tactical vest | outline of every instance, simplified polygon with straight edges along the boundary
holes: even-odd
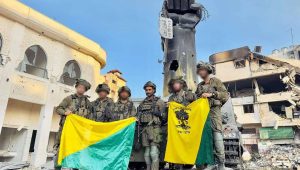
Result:
[[[110,103],[108,98],[106,101],[101,103],[99,100],[96,100],[93,104],[93,110],[92,108],[93,114],[93,120],[101,122],[105,122],[109,120],[108,119],[107,115],[112,113],[108,113],[110,112],[109,107],[111,107],[111,101]]]
[[[76,114],[83,117],[88,118],[89,116],[89,108],[88,101],[87,97],[84,97],[84,100],[82,97],[78,97],[75,95],[71,95],[72,100],[71,107],[75,114]]]
[[[189,101],[187,96],[188,94],[188,92],[184,91],[183,90],[182,94],[174,94],[170,96],[169,101],[170,102],[172,101],[185,105],[185,106],[191,103],[193,101]]]
[[[153,122],[153,124],[161,124],[161,122],[160,118],[154,115],[155,112],[160,112],[158,106],[157,107],[157,102],[159,99],[160,98],[156,97],[151,101],[146,100],[142,101],[142,102],[138,108],[138,112],[139,120],[140,120],[142,124],[146,124],[150,122]]]
[[[131,112],[133,108],[133,102],[129,101],[128,103],[123,103],[117,102],[114,106],[113,112],[114,116],[114,119],[117,120],[122,120],[130,117],[132,113]]]

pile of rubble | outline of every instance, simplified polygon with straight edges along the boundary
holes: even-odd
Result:
[[[244,164],[244,168],[247,169],[268,169],[266,168],[276,169],[280,168],[281,169],[295,169],[300,168],[300,145],[273,145],[269,147],[269,148],[259,155],[252,155],[252,159],[251,161]]]

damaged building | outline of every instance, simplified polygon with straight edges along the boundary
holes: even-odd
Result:
[[[53,157],[53,148],[56,132],[58,131],[60,118],[58,114],[53,113],[54,107],[58,105],[63,98],[74,93],[74,85],[77,78],[84,78],[92,84],[92,88],[88,93],[92,100],[97,97],[94,91],[97,85],[105,81],[104,75],[100,75],[100,70],[106,65],[106,52],[98,44],[27,6],[18,1],[0,1],[0,85],[1,89],[0,94],[0,170],[3,164],[15,163],[19,166],[23,166],[40,167],[46,163],[51,161]]]
[[[231,96],[233,109],[236,116],[236,120],[240,127],[242,139],[242,143],[251,153],[262,151],[268,143],[277,144],[294,144],[299,142],[300,108],[300,61],[296,58],[281,56],[279,51],[275,54],[268,57],[261,54],[261,47],[256,47],[253,53],[248,46],[214,54],[210,56],[210,62],[215,65],[215,76],[219,78],[223,81]],[[298,55],[298,50],[294,53]]]

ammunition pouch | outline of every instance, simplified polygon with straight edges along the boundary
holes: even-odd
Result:
[[[213,107],[218,106],[222,106],[223,105],[221,101],[213,98],[211,98],[210,101],[210,106]]]

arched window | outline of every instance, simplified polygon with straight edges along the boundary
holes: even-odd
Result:
[[[77,62],[78,61],[72,60],[71,60],[67,62],[64,67],[63,73],[60,78],[60,82],[67,85],[73,86],[75,84],[76,80],[77,79],[81,77],[81,71],[79,66]]]
[[[44,78],[48,78],[46,67],[47,65],[47,58],[45,53],[41,46],[37,45],[34,45],[30,47],[25,51],[25,55],[23,60],[19,65],[18,69],[19,71],[34,75],[40,77]]]

